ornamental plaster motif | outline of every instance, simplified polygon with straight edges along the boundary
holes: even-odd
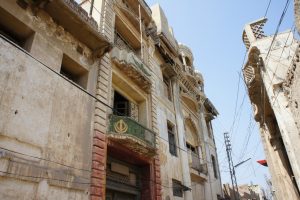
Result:
[[[91,58],[92,56],[92,51],[82,43],[72,36],[69,32],[65,31],[63,27],[56,24],[50,16],[42,10],[41,10],[34,15],[31,11],[27,10],[28,15],[32,20],[35,26],[39,28],[40,30],[44,31],[47,36],[51,37],[55,37],[57,40],[66,45],[71,45],[71,48],[75,51],[77,51],[78,46],[82,49],[82,53],[84,57]]]
[[[260,53],[259,49],[258,48],[254,46],[249,51],[248,57],[248,61],[243,69],[243,75],[247,85],[250,99],[251,100],[254,112],[254,117],[257,122],[264,123],[261,121],[263,112],[261,105],[262,93],[262,81],[260,72],[262,69],[263,64],[261,58],[259,57]]]
[[[138,113],[139,109],[138,111],[138,105],[133,102],[130,102],[130,112],[131,118],[132,118],[137,121],[138,121],[139,116]]]

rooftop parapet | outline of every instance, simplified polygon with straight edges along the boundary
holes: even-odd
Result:
[[[156,24],[157,28],[157,33],[160,37],[167,45],[169,49],[175,53],[178,51],[178,44],[173,34],[172,28],[169,26],[168,21],[165,15],[165,14],[159,4],[157,4],[151,7],[152,13],[152,17]]]
[[[263,28],[266,22],[267,22],[267,18],[263,18],[261,19],[260,19],[245,25],[242,37],[244,43],[247,49],[249,49],[249,48],[253,42],[254,42],[267,36],[264,33]]]

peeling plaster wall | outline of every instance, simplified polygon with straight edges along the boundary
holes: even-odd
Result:
[[[0,165],[1,171],[7,173],[0,173],[0,199],[89,199],[89,181],[90,183],[92,125],[94,109],[94,101],[88,96],[65,80],[55,74],[38,62],[4,40],[0,38],[0,146],[15,151],[52,161],[47,161],[1,150]],[[61,27],[57,26],[46,13],[40,11],[34,17],[30,11],[25,12],[18,7],[12,7],[11,2],[2,5],[10,8],[15,17],[30,27],[35,33],[33,37],[31,46],[28,50],[31,55],[54,70],[59,72],[64,53],[88,71],[88,77],[87,90],[94,93],[96,74],[98,63],[90,59],[91,51]],[[83,48],[82,55],[75,51],[79,44]]]
[[[92,100],[72,85],[51,72],[16,48],[1,40],[0,43],[1,60],[0,77],[1,98],[0,113],[0,131],[1,135],[0,140],[1,147],[14,150],[23,153],[44,158],[70,166],[78,168],[89,169],[91,148],[90,137],[90,126],[91,116],[85,113],[92,113]],[[89,174],[76,170],[66,168],[51,162],[45,162],[41,160],[36,160],[34,166],[27,156],[25,159],[28,165],[24,166],[17,164],[12,168],[11,160],[5,169],[10,173],[14,173],[32,176],[40,176],[39,172],[34,170],[41,167],[41,170],[53,171],[53,177],[65,178],[56,173],[65,173],[69,174],[78,180],[82,181],[79,177],[89,180]],[[10,189],[12,195],[19,195],[16,182]],[[84,191],[88,191],[86,187],[82,187],[81,198],[88,198]],[[61,198],[67,199],[65,195],[69,195],[68,192],[61,192]],[[33,191],[29,194],[34,195],[39,186],[36,184]],[[26,187],[33,184],[26,181],[22,185]],[[4,185],[6,178],[2,177],[0,180]],[[5,195],[7,192],[2,191],[0,194]],[[0,199],[7,199],[3,195]],[[62,186],[68,187],[66,183]],[[50,190],[45,191],[49,194]]]

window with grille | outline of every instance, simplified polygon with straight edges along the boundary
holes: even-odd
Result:
[[[174,130],[174,126],[168,122],[167,124],[168,132],[169,147],[169,151],[171,155],[176,156],[177,156],[177,151],[176,147],[177,149],[176,143]]]
[[[114,114],[121,116],[130,116],[131,113],[130,104],[129,100],[127,99],[119,93],[116,91],[115,90],[114,97]]]

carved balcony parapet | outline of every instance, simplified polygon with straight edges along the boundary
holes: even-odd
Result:
[[[177,71],[175,66],[167,63],[162,65],[161,64],[161,68],[164,75],[165,74],[168,78],[172,78],[177,76],[178,75],[178,71]]]
[[[194,103],[198,103],[198,99],[199,100],[196,93],[193,93],[192,91],[181,89],[180,91],[180,95],[183,96],[184,96],[194,101]]]
[[[134,152],[150,156],[154,156],[156,151],[156,134],[151,130],[138,123],[138,122],[129,117],[123,116],[112,115],[110,116],[108,136],[112,141],[115,141],[123,145]]]
[[[148,70],[146,65],[132,52],[124,49],[119,49],[118,47],[114,47],[111,53],[111,56],[112,60],[120,70],[128,76],[134,82],[146,92],[148,93],[150,92],[151,84],[150,76],[151,76]]]
[[[196,153],[192,152],[188,152],[189,156],[189,162],[191,178],[194,180],[202,182],[202,181],[206,181],[207,179],[208,172],[208,168],[206,163],[201,163],[199,156]]]
[[[262,101],[262,95],[264,88],[262,79],[261,75],[261,71],[263,67],[263,62],[259,55],[260,55],[260,52],[258,48],[254,46],[254,47],[250,48],[249,51],[248,56],[248,60],[246,64],[243,69],[243,74],[246,84],[248,88],[249,97],[252,103],[254,111],[254,117],[257,122],[261,122],[262,116],[263,116]]]

